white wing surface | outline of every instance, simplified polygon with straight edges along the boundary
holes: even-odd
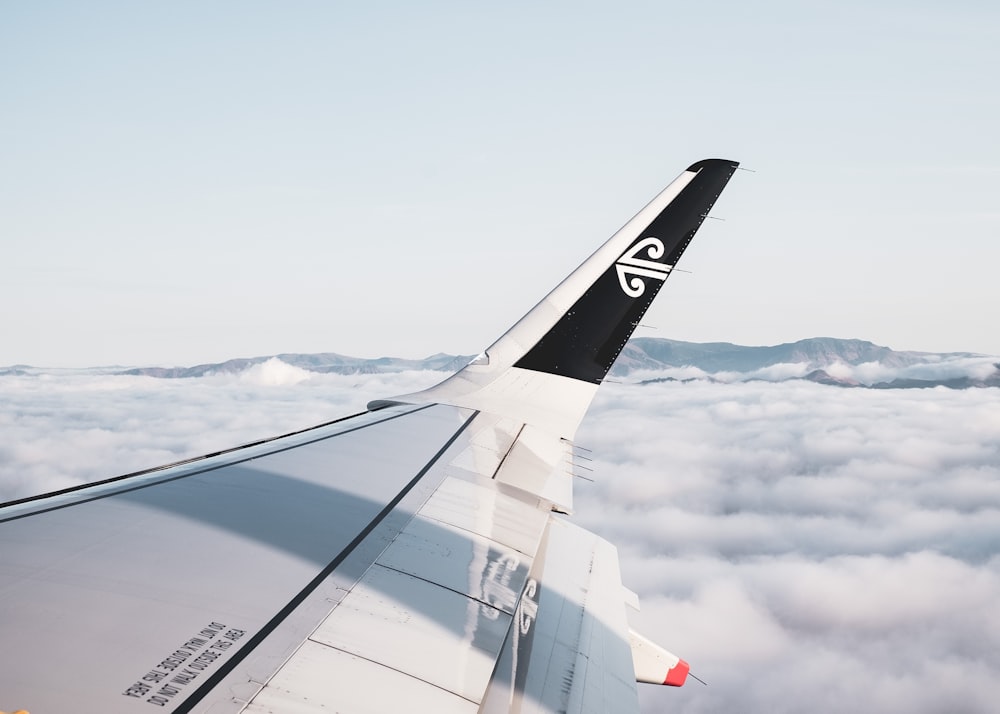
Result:
[[[683,685],[688,665],[628,628],[625,606],[635,599],[621,584],[616,551],[609,543],[569,523],[575,463],[573,437],[595,391],[737,166],[715,158],[694,164],[474,362],[429,391],[373,402],[367,412],[285,436],[174,465],[0,506],[0,707],[23,708],[35,714],[72,712],[459,712],[593,712],[637,710],[636,680]]]

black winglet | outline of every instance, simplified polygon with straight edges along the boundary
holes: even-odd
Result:
[[[708,158],[691,165],[686,171],[697,174],[665,207],[639,236],[555,324],[514,366],[599,384],[603,380],[634,330],[738,166],[736,161]]]

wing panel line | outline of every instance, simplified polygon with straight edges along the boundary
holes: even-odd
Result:
[[[247,656],[322,583],[385,518],[426,474],[467,428],[480,412],[476,411],[468,417],[465,421],[425,465],[369,523],[355,538],[267,623],[210,677],[183,702],[174,709],[174,714],[187,714],[225,678]]]
[[[436,580],[418,575],[414,573],[375,561],[373,564],[404,576],[410,577],[428,584],[467,598],[484,606],[501,613],[504,613],[504,611],[480,597],[475,596],[458,589],[441,583]]]

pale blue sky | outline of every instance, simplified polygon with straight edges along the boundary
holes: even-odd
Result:
[[[707,223],[675,274],[648,319],[651,336],[764,344],[820,335],[864,338],[899,349],[1000,351],[996,321],[1000,178],[999,5],[984,2],[526,3],[109,3],[0,3],[0,365],[175,364],[288,351],[414,356],[440,351],[474,353],[488,344],[690,162],[712,156],[737,159],[757,173],[738,172]]]

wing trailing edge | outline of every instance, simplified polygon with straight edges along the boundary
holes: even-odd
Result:
[[[476,409],[515,419],[563,438],[572,439],[597,389],[739,164],[733,160],[707,159],[690,166],[530,311],[474,361],[439,385],[418,393],[370,403],[370,410],[401,402],[437,402]]]

